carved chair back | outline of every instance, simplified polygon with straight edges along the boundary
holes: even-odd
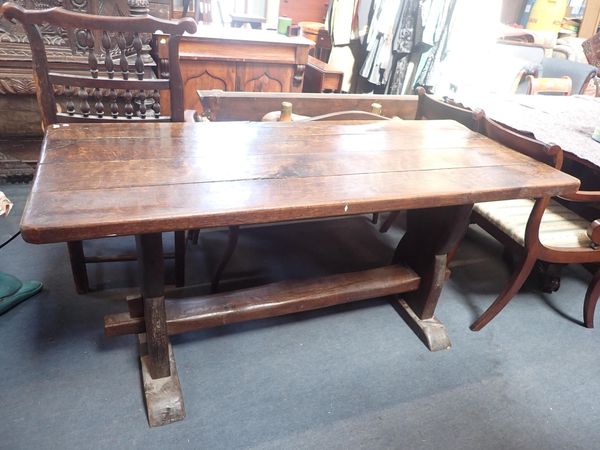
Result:
[[[179,63],[179,39],[184,32],[193,33],[197,27],[193,19],[187,18],[174,22],[146,16],[138,17],[120,17],[89,15],[56,8],[41,10],[26,10],[11,2],[0,5],[0,14],[9,20],[15,20],[21,23],[27,33],[32,53],[34,81],[44,129],[52,124],[64,122],[81,122],[125,120],[145,120],[184,121],[183,86]],[[80,74],[54,72],[49,64],[43,30],[46,25],[56,26],[75,37],[81,51],[87,54],[89,68]],[[169,45],[170,79],[149,79],[143,57],[144,34],[160,31],[170,34]],[[161,114],[160,91],[170,91],[171,116]],[[55,92],[64,92],[59,102],[55,96]]]
[[[479,131],[479,119],[482,113],[479,111],[475,112],[469,109],[458,107],[437,99],[427,93],[423,87],[419,86],[417,89],[418,101],[416,116],[417,120],[427,119],[432,120],[454,120],[464,125],[468,128],[474,131]]]

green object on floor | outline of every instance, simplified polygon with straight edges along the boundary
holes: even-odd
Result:
[[[0,272],[0,300],[15,293],[22,287],[22,282],[15,277],[6,273]]]
[[[23,301],[41,291],[43,284],[38,281],[28,281],[23,283],[14,276],[0,272],[0,314],[2,314]]]

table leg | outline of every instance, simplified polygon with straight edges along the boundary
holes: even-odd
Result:
[[[164,263],[161,233],[136,235],[138,258],[146,333],[139,335],[140,343],[140,356],[148,419],[151,426],[157,426],[181,420],[185,417],[182,393],[171,348],[168,340],[164,294]]]
[[[398,245],[394,256],[393,263],[406,263],[422,277],[419,290],[405,294],[403,299],[398,300],[397,309],[413,330],[432,352],[450,348],[451,343],[445,327],[433,314],[448,272],[447,267],[447,255],[463,236],[469,223],[472,204],[428,209],[409,210],[407,214],[407,231]]]

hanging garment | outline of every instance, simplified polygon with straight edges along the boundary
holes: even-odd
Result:
[[[452,17],[456,4],[456,0],[444,0],[444,2],[429,0],[430,8],[426,23],[424,21],[423,44],[429,48],[422,58],[417,70],[414,85],[427,86],[431,86],[435,85],[435,67],[446,57],[446,47],[449,34]]]
[[[396,20],[400,9],[402,5],[398,0],[374,0],[373,5],[373,13],[367,37],[366,59],[359,74],[371,83],[377,85],[385,84],[389,75],[389,71],[392,60],[392,44],[394,33]]]
[[[326,27],[332,36],[332,48],[328,63],[336,69],[343,72],[342,92],[353,92],[356,82],[355,75],[358,71],[357,66],[362,65],[364,51],[361,47],[360,40],[365,38],[370,11],[373,0],[332,0],[329,5],[326,23]]]
[[[393,50],[393,60],[391,72],[386,90],[387,94],[401,94],[409,66],[409,58],[415,47],[415,43],[420,40],[422,26],[421,25],[421,0],[406,0],[402,3],[397,22],[397,27],[394,35]]]

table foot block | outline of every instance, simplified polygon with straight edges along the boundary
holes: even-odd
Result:
[[[395,301],[397,305],[397,310],[401,316],[415,333],[420,338],[430,351],[436,351],[451,349],[451,343],[445,326],[434,316],[428,319],[420,319],[406,302],[400,299]]]
[[[339,304],[413,291],[419,288],[421,279],[414,271],[404,265],[392,265],[358,272],[333,275],[305,280],[284,281],[254,288],[182,299],[166,299],[167,330],[170,335],[244,321],[277,316],[327,307]],[[131,317],[129,313],[122,313],[105,316],[105,335],[111,336],[145,332],[144,317]]]
[[[169,343],[170,372],[170,376],[161,378],[153,379],[150,374],[148,365],[149,363],[149,358],[147,354],[146,339],[145,332],[138,335],[140,347],[140,357],[142,377],[147,411],[148,420],[151,427],[155,427],[164,425],[185,419],[185,412],[182,393],[177,371],[173,351]]]

